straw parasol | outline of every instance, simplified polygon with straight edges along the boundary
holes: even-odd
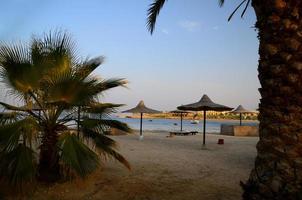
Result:
[[[240,127],[242,124],[242,114],[254,113],[256,112],[252,111],[246,109],[241,105],[240,104],[237,108],[230,112],[232,113],[239,114],[240,118]]]
[[[203,124],[203,146],[205,146],[205,139],[206,121],[206,111],[229,111],[233,109],[229,107],[215,103],[205,94],[204,94],[200,100],[201,101],[199,101],[195,103],[184,105],[177,107],[180,110],[186,110],[199,111],[203,111],[203,117],[204,115]]]
[[[176,113],[180,114],[181,125],[180,130],[180,131],[184,130],[182,129],[183,125],[182,127],[183,123],[183,114],[186,113],[191,113],[189,111],[179,110],[172,110],[174,111],[170,111],[170,113]]]
[[[158,110],[151,109],[145,106],[144,102],[141,100],[136,107],[133,108],[122,112],[125,113],[140,113],[140,140],[144,139],[143,138],[142,129],[142,123],[143,113],[161,113],[161,111],[156,111]]]

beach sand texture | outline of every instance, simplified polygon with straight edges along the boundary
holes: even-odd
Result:
[[[84,180],[78,180],[71,182],[62,183],[49,187],[40,187],[30,199],[91,199],[126,200],[200,200],[204,199],[209,200],[216,200],[225,199],[232,200],[241,199],[242,190],[239,184],[240,181],[246,181],[253,166],[256,153],[256,149],[257,137],[240,137],[224,136],[207,134],[207,144],[206,149],[201,150],[202,139],[202,135],[166,137],[169,133],[156,133],[146,132],[143,141],[138,141],[138,134],[111,137],[119,143],[121,153],[126,157],[131,164],[133,170],[128,170],[115,161],[107,161],[103,168]],[[222,137],[226,143],[223,145],[218,145],[217,140]]]

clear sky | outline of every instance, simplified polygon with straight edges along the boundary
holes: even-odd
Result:
[[[93,57],[101,55],[106,56],[106,62],[95,72],[104,78],[119,77],[126,78],[129,82],[128,88],[115,89],[105,94],[102,100],[117,103],[126,103],[125,109],[136,105],[140,99],[144,100],[146,105],[154,109],[171,110],[182,104],[192,103],[200,99],[205,92],[215,102],[234,107],[240,104],[250,109],[257,109],[260,96],[258,92],[259,84],[257,76],[258,50],[257,32],[253,28],[255,21],[254,11],[250,7],[242,20],[238,12],[231,21],[227,23],[228,16],[242,0],[227,0],[225,6],[220,8],[217,0],[168,0],[159,17],[153,37],[149,34],[146,28],[146,10],[152,0],[2,0],[0,16],[0,41],[28,41],[33,33],[39,35],[50,30],[59,29],[67,30],[76,40],[80,55]],[[2,92],[1,98],[8,101]]]

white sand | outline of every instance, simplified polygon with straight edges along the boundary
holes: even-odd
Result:
[[[131,164],[133,170],[129,171],[118,163],[114,161],[106,162],[103,169],[87,179],[83,181],[75,181],[72,183],[57,184],[49,189],[37,192],[34,198],[53,199],[51,198],[64,199],[93,199],[128,200],[193,200],[204,199],[211,200],[227,199],[231,200],[240,199],[242,192],[239,182],[246,181],[253,166],[256,153],[255,146],[259,138],[254,137],[240,137],[224,136],[207,134],[207,142],[206,149],[201,149],[202,139],[202,135],[188,136],[176,136],[172,138],[167,138],[168,133],[149,133],[144,133],[144,141],[138,141],[138,135],[116,136],[112,136],[120,145],[120,151],[128,160]],[[217,145],[218,138],[224,138],[225,145]]]

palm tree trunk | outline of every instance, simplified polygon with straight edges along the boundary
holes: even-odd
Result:
[[[242,184],[244,191],[243,198],[246,199],[302,199],[302,44],[302,0],[252,0],[252,5],[255,10],[257,18],[256,28],[259,30],[258,36],[260,41],[259,53],[260,57],[259,62],[259,78],[261,86],[260,90],[261,98],[259,108],[260,112],[259,117],[260,122],[259,127],[260,140],[257,145],[257,155],[254,167],[246,184]]]
[[[42,140],[42,143],[40,147],[40,156],[38,170],[38,178],[40,181],[47,182],[53,182],[59,179],[60,175],[59,164],[59,158],[57,144],[58,140],[58,136],[56,132],[55,131],[47,130]]]

